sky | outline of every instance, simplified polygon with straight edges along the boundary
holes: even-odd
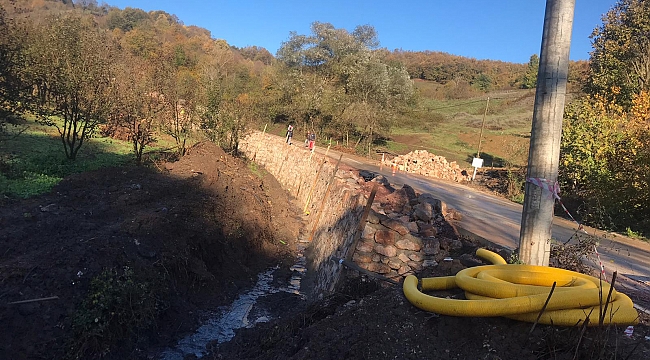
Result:
[[[519,63],[527,63],[532,55],[540,51],[546,0],[340,0],[201,0],[105,0],[110,5],[123,9],[127,6],[147,11],[162,10],[175,15],[186,25],[194,25],[208,29],[214,39],[224,39],[231,45],[238,47],[253,46],[263,47],[275,55],[282,43],[288,40],[292,31],[302,35],[310,35],[310,25],[316,21],[330,23],[336,28],[343,28],[351,32],[357,25],[371,25],[377,30],[381,48],[392,50],[401,49],[407,51],[439,51],[470,58],[498,60]],[[615,4],[617,0],[576,0],[570,55],[571,60],[587,60],[592,49],[590,36],[594,28],[602,24],[601,17]]]

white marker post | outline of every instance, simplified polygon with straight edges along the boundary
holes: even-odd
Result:
[[[472,177],[472,181],[474,181],[477,171],[477,169],[482,167],[483,165],[483,159],[479,158],[473,158],[472,165],[474,168],[473,176]]]

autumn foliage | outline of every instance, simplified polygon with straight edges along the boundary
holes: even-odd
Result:
[[[560,166],[560,177],[566,197],[571,198],[579,205],[576,209],[587,223],[610,229],[647,235],[650,231],[650,220],[646,217],[650,210],[650,100],[648,76],[649,65],[647,28],[650,23],[650,3],[637,0],[619,0],[603,18],[603,24],[595,29],[593,35],[594,43],[585,90],[589,95],[570,104],[565,111]]]
[[[650,195],[650,95],[646,92],[642,92],[633,98],[633,107],[628,113],[622,107],[599,96],[587,97],[568,106],[565,113],[560,164],[560,179],[567,196],[578,199],[584,204],[577,209],[587,223],[611,229],[620,230],[647,231],[650,227],[647,217]]]

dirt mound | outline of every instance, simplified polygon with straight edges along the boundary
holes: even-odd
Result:
[[[299,228],[299,222],[286,194],[271,176],[251,174],[245,163],[224,153],[220,148],[210,144],[201,144],[190,149],[189,154],[176,163],[166,164],[162,172],[140,167],[111,168],[72,176],[64,180],[49,194],[22,201],[8,199],[0,209],[0,316],[0,359],[19,359],[80,357],[95,358],[111,349],[110,358],[137,358],[139,353],[132,350],[166,345],[180,334],[195,329],[199,309],[212,308],[230,302],[240,288],[249,286],[258,272],[266,267],[287,261],[287,268],[293,259],[291,253]],[[124,290],[134,291],[145,300],[153,298],[152,302],[129,305],[132,310],[151,311],[150,318],[136,317],[115,319],[117,310],[94,312],[87,299],[104,304],[124,304],[112,289],[122,286]],[[18,304],[9,303],[55,296],[59,299]],[[143,327],[136,329],[127,328],[135,322]]]

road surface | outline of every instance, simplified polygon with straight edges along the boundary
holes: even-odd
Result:
[[[522,206],[502,198],[454,182],[436,179],[413,174],[398,172],[393,175],[391,169],[386,167],[382,169],[373,161],[345,154],[342,161],[350,167],[380,174],[387,178],[391,184],[398,186],[408,184],[420,193],[430,193],[463,215],[459,224],[462,228],[492,243],[513,250],[518,247]],[[638,282],[641,286],[650,288],[650,243],[586,227],[586,231],[590,234],[600,236],[598,251],[605,268],[606,275],[609,279],[614,271]],[[553,238],[563,243],[576,233],[577,224],[555,216],[552,232]],[[337,158],[341,154],[330,150],[328,155]],[[317,147],[317,152],[324,153],[325,149]]]

